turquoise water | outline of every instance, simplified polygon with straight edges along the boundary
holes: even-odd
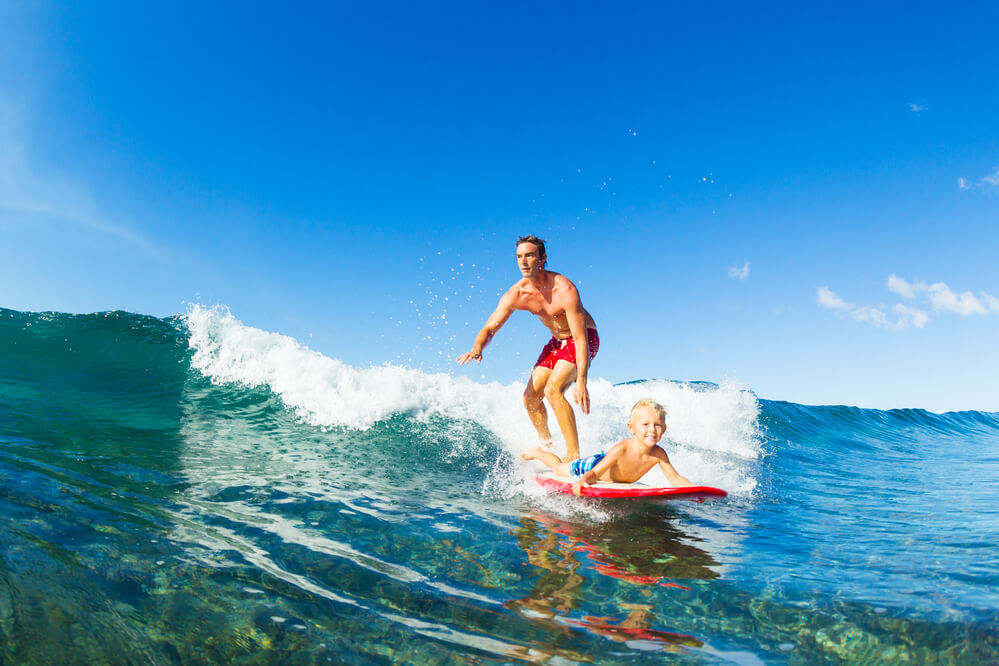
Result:
[[[555,663],[995,663],[999,652],[999,414],[969,412],[939,415],[917,410],[881,411],[764,401],[737,387],[652,380],[615,386],[593,381],[594,413],[580,420],[585,455],[622,438],[627,407],[643,394],[658,398],[670,410],[667,449],[681,474],[729,490],[727,499],[640,507],[595,504],[542,494],[532,480],[533,469],[514,457],[532,437],[515,387],[388,367],[355,368],[308,350],[287,338],[246,327],[224,312],[194,308],[186,316],[165,320],[120,312],[85,315],[0,312],[0,663]]]

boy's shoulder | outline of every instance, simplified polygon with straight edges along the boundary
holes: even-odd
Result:
[[[658,459],[663,460],[668,460],[668,456],[664,448],[660,444],[656,444],[648,450],[648,454]]]
[[[634,442],[634,437],[630,437],[620,441],[612,446],[608,451],[608,453],[612,450],[618,449],[624,451],[631,450]]]

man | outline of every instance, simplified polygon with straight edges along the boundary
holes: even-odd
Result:
[[[463,366],[473,360],[481,362],[483,350],[516,309],[534,313],[552,333],[552,338],[543,348],[524,393],[524,403],[543,447],[549,447],[552,441],[543,397],[547,399],[557,419],[566,443],[566,462],[579,458],[579,443],[574,411],[563,394],[575,380],[574,399],[584,414],[589,413],[589,397],[586,384],[589,364],[599,348],[599,338],[593,318],[583,307],[576,286],[563,275],[546,269],[547,258],[543,239],[530,235],[517,239],[516,258],[523,277],[502,296],[496,309],[476,337],[472,350],[458,357],[457,362]]]

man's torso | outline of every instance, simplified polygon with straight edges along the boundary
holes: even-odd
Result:
[[[566,312],[566,308],[570,301],[578,302],[578,293],[570,281],[562,275],[549,272],[552,286],[539,289],[526,278],[519,281],[514,287],[516,294],[514,302],[515,309],[528,311],[537,316],[556,338],[565,339],[571,335]],[[584,324],[586,328],[596,328],[594,321],[587,311],[579,304],[584,316]]]

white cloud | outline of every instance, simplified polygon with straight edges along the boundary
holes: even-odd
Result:
[[[963,316],[974,314],[985,314],[986,310],[974,295],[967,291],[957,295],[944,283],[940,282],[929,286],[927,289],[932,306],[936,311],[950,311]]]
[[[990,189],[999,187],[999,166],[994,168],[992,173],[982,177],[974,183],[969,183],[967,179],[961,176],[957,180],[957,185],[960,190],[970,190],[972,187],[977,188]]]
[[[898,294],[906,299],[911,299],[915,297],[915,293],[916,285],[911,285],[903,279],[891,274],[888,279],[887,284],[890,291]]]
[[[861,306],[853,309],[851,316],[857,321],[863,323],[872,323],[877,326],[885,328],[890,327],[888,323],[887,318],[883,310],[879,308],[870,306]]]
[[[729,277],[741,280],[745,280],[750,274],[750,262],[747,261],[741,268],[737,267],[728,267],[728,273]]]
[[[934,311],[948,311],[964,316],[975,314],[986,314],[986,308],[971,292],[967,291],[957,294],[950,289],[945,283],[939,282],[931,285],[921,280],[916,280],[911,283],[892,274],[888,279],[887,283],[888,289],[906,299],[913,299],[922,294],[927,295]],[[988,292],[983,292],[984,297]]]
[[[852,304],[846,302],[838,296],[827,287],[823,286],[817,290],[817,302],[823,307],[836,310],[842,310],[854,308]]]
[[[930,318],[928,314],[918,309],[899,304],[891,308],[894,318],[890,317],[883,306],[855,306],[843,301],[830,292],[826,292],[840,305],[834,308],[839,310],[844,316],[848,316],[857,322],[871,324],[879,328],[895,331],[902,331],[910,327],[922,328],[929,322]]]
[[[901,304],[897,304],[892,309],[898,318],[898,323],[900,326],[900,330],[907,327],[911,324],[913,327],[921,329],[931,320],[929,314],[916,308],[912,308]]]
[[[929,107],[927,105],[916,103],[910,102],[908,105],[911,111],[915,113],[919,113],[925,111],[927,111]]]
[[[862,323],[869,323],[886,330],[901,331],[911,327],[922,328],[929,322],[930,318],[928,314],[918,309],[909,307],[898,303],[890,309],[895,318],[891,319],[882,306],[860,306],[853,309],[849,314],[855,320]]]
[[[980,299],[969,291],[956,293],[943,282],[929,284],[921,280],[908,281],[893,274],[885,282],[890,291],[909,301],[922,299],[934,313],[953,313],[961,316],[982,315],[999,312],[999,299],[984,291],[980,292]],[[817,289],[817,302],[823,307],[839,311],[861,323],[869,323],[882,328],[901,331],[911,327],[922,329],[931,321],[931,313],[923,309],[899,303],[893,306],[890,311],[894,316],[893,320],[882,305],[874,306],[864,305],[856,306],[843,300],[827,287]]]

